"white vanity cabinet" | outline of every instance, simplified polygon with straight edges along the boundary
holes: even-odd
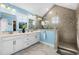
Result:
[[[37,37],[37,33],[31,33],[28,38],[29,39],[31,44],[33,44],[39,41],[39,39]]]
[[[8,38],[4,37],[6,38],[2,38],[2,40],[0,42],[0,55],[12,54],[13,52],[13,39],[12,41],[10,37]],[[9,39],[9,40],[8,41],[8,39]]]
[[[39,42],[39,38],[38,40],[37,35],[38,32],[34,32],[36,33],[30,33],[30,35],[28,34],[24,36],[27,37],[23,39],[24,43],[24,47],[27,47],[35,43]]]
[[[8,36],[4,37],[0,37],[0,55],[7,55],[12,54],[23,49],[28,47],[38,42],[39,40],[37,37],[37,33],[39,32],[32,32],[34,33],[30,33],[18,35]]]
[[[20,36],[15,36],[15,40],[13,40],[13,42],[14,52],[16,52],[24,48],[24,45],[23,38],[20,34]]]

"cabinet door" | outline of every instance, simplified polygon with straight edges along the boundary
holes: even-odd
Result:
[[[25,35],[23,40],[24,44],[24,48],[28,47],[30,45],[29,40],[30,42],[29,37],[29,35],[27,35],[29,34]]]
[[[19,36],[15,38],[17,39],[13,41],[14,48],[14,52],[18,51],[24,48],[24,44],[22,38]]]
[[[46,31],[46,42],[50,44],[55,44],[56,36],[56,32],[54,31]]]
[[[39,41],[38,36],[37,38],[37,33],[35,32],[36,33],[32,33],[25,35],[25,38],[23,39],[24,43],[24,46],[25,48],[33,44],[34,44]]]
[[[42,31],[40,34],[40,41],[41,41],[45,42],[46,40],[46,31]]]
[[[13,53],[13,41],[11,40],[8,40],[0,42],[2,43],[0,49],[1,47],[1,53],[0,54],[8,55]]]
[[[39,41],[38,35],[36,31],[35,33],[30,34],[29,39],[32,44],[33,44]]]
[[[36,32],[34,36],[34,38],[35,42],[39,42],[40,38],[40,33],[38,32]]]
[[[54,46],[56,42],[56,36],[57,38],[56,33],[56,31],[46,30],[47,31],[42,31],[40,34],[40,41],[48,45]]]

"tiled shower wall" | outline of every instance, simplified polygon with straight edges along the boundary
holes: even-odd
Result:
[[[78,50],[79,48],[79,5],[78,3],[77,12],[76,10],[77,20],[77,40]]]
[[[51,8],[52,13],[49,12],[46,16],[45,14],[46,19],[50,22],[50,26],[53,28],[55,26],[57,27],[59,40],[61,43],[62,41],[68,43],[76,43],[77,42],[76,35],[76,15],[75,17],[76,14],[74,10],[69,9],[55,5],[52,9]],[[57,16],[59,17],[59,23],[57,24],[56,25],[52,23],[51,18]]]

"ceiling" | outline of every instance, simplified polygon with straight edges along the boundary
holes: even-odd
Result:
[[[68,8],[74,10],[78,9],[77,8],[77,3],[57,3],[57,5]]]
[[[36,14],[40,16],[42,16],[55,4],[47,3],[14,3],[13,5],[20,7],[34,14]]]
[[[15,3],[11,4],[21,8],[26,10],[34,14],[41,16],[45,15],[47,11],[55,5],[54,3]],[[55,4],[61,6],[71,9],[76,10],[77,6],[77,3],[57,3]]]

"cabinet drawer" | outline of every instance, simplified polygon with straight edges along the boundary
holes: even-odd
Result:
[[[25,48],[30,46],[31,45],[33,44],[30,42],[25,42],[24,46]]]
[[[22,40],[24,40],[24,42],[28,42],[30,40],[27,38]]]

